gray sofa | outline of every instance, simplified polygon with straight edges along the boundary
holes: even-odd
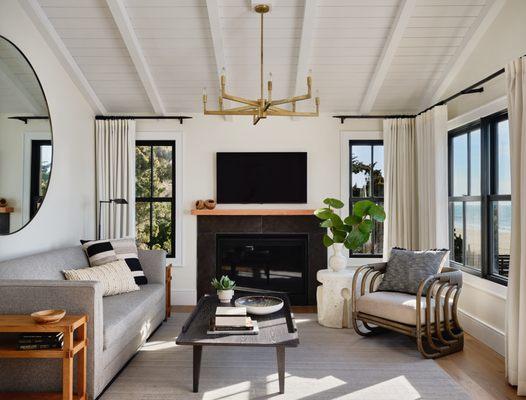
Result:
[[[61,270],[88,267],[88,260],[80,246],[41,253],[21,258],[0,262],[0,314],[24,314],[43,309],[66,309],[69,314],[85,313],[89,316],[88,331],[87,387],[89,399],[96,398],[118,372],[165,318],[166,306],[165,274],[166,258],[165,252],[160,250],[139,250],[139,258],[148,281],[148,285],[142,285],[139,291],[114,296],[102,297],[102,283],[87,281],[65,281]],[[60,360],[26,360],[0,359],[0,391],[61,391],[61,373]]]

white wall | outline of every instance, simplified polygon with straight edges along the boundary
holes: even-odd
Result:
[[[20,232],[7,236],[0,236],[0,260],[12,258],[49,249],[78,244],[80,238],[93,237],[95,233],[94,224],[94,157],[93,112],[45,42],[16,0],[1,0],[0,5],[0,34],[15,43],[29,59],[40,79],[49,104],[53,129],[54,146],[53,169],[49,188],[45,201],[33,221]]]
[[[220,207],[241,208],[318,208],[325,196],[340,197],[340,131],[366,131],[381,131],[381,120],[358,120],[341,125],[338,120],[327,115],[316,118],[305,118],[293,121],[289,118],[270,118],[262,121],[254,127],[249,117],[237,117],[231,122],[225,122],[222,118],[199,115],[181,125],[176,121],[137,120],[137,132],[183,131],[183,168],[184,172],[183,189],[183,263],[174,268],[173,293],[174,304],[195,304],[196,272],[196,227],[197,217],[190,214],[194,201],[198,199],[215,198],[215,153],[223,151],[308,151],[308,203],[303,205],[225,205]]]

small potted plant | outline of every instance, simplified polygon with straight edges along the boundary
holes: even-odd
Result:
[[[214,278],[211,283],[212,287],[213,287],[217,290],[217,294],[219,299],[221,303],[229,303],[234,295],[235,282],[231,280],[227,275],[223,275],[220,279]]]
[[[386,217],[385,211],[382,206],[376,204],[369,200],[363,200],[355,202],[352,207],[350,215],[343,219],[334,211],[344,208],[344,203],[338,199],[331,198],[327,198],[322,202],[327,206],[317,209],[314,213],[316,217],[322,220],[320,226],[328,229],[329,232],[323,236],[323,244],[328,248],[333,248],[333,254],[329,259],[329,268],[334,271],[340,271],[346,268],[347,264],[348,258],[343,252],[344,247],[351,251],[355,251],[361,248],[370,238],[373,228],[374,222],[383,223]]]

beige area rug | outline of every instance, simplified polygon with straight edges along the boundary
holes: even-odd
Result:
[[[372,338],[361,337],[349,329],[332,329],[323,327],[316,323],[316,314],[296,314],[300,338],[300,347],[286,349],[286,379],[284,396],[278,393],[276,354],[274,348],[204,347],[203,352],[199,393],[192,393],[192,346],[176,346],[174,341],[188,314],[178,314],[162,325],[149,341],[102,396],[101,400],[200,399],[204,400],[249,399],[344,399],[375,400],[388,399],[405,400],[428,399],[469,399],[469,395],[433,361],[423,359],[417,351],[414,343],[410,338],[394,333],[388,333]]]

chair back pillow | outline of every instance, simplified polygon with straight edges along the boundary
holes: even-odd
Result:
[[[386,271],[378,287],[378,291],[384,291],[399,292],[411,294],[416,294],[421,281],[431,276],[440,272],[448,259],[449,250],[445,249],[436,249],[421,251],[413,251],[397,248],[393,248],[386,266]]]
[[[124,260],[128,266],[135,280],[136,284],[141,285],[147,284],[148,282],[139,260],[137,247],[133,238],[123,238],[121,239],[99,240],[93,241],[81,240],[82,246],[88,257],[91,268],[92,267],[119,260]]]
[[[103,296],[108,296],[140,290],[139,286],[135,282],[133,275],[125,261],[121,260],[119,260],[98,266],[79,269],[65,270],[63,271],[64,275],[67,280],[84,281],[98,281],[102,283],[103,287]]]

